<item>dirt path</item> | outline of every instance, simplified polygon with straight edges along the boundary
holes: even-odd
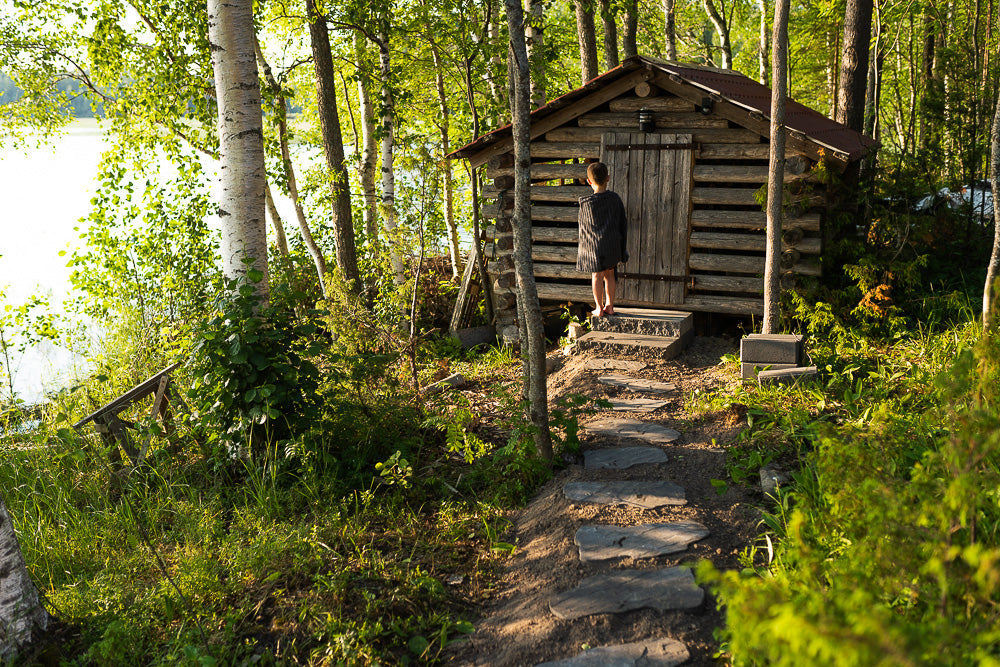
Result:
[[[669,404],[649,414],[613,413],[618,416],[658,423],[680,431],[681,437],[665,447],[666,463],[638,465],[622,470],[589,470],[579,460],[557,474],[515,519],[513,533],[508,539],[519,547],[507,565],[496,595],[488,603],[472,637],[450,658],[453,665],[530,665],[573,657],[585,649],[667,636],[685,643],[690,656],[688,665],[716,664],[712,657],[719,649],[712,632],[722,624],[722,615],[710,593],[698,608],[663,612],[649,609],[592,615],[572,620],[559,620],[548,608],[554,595],[570,590],[586,577],[619,569],[650,570],[695,563],[706,558],[722,569],[737,568],[739,552],[753,540],[758,516],[754,508],[761,498],[756,490],[731,486],[721,496],[710,480],[725,479],[726,444],[737,435],[745,423],[739,412],[729,411],[695,417],[684,412],[684,399],[695,390],[707,390],[734,379],[718,365],[721,355],[737,350],[737,342],[721,338],[697,338],[679,358],[668,362],[644,359],[645,369],[628,373],[631,377],[673,382],[679,389],[663,396]],[[650,558],[581,562],[574,537],[582,524],[636,525],[642,523],[692,520],[703,524],[711,533],[680,553]],[[625,505],[609,506],[567,500],[562,491],[565,483],[585,480],[665,480],[684,487],[688,504],[645,509]],[[573,354],[550,378],[550,399],[572,392],[614,400],[639,397],[628,390],[598,383],[597,377],[610,373],[585,369],[586,356]],[[587,436],[583,440],[584,451],[639,443],[621,443],[605,437]],[[597,417],[581,420],[584,426]]]

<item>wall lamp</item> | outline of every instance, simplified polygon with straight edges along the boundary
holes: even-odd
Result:
[[[703,97],[700,105],[698,109],[704,115],[708,115],[712,113],[714,106],[714,100],[710,97]]]
[[[638,113],[639,125],[640,131],[647,133],[651,133],[655,131],[656,127],[656,121],[653,111],[643,106]]]

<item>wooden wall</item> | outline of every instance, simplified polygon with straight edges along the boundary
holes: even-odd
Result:
[[[638,131],[638,110],[644,107],[654,111],[658,131],[692,135],[696,145],[691,194],[688,261],[690,279],[684,304],[625,302],[621,304],[740,314],[762,314],[765,215],[754,195],[764,192],[767,179],[768,144],[758,133],[738,127],[722,117],[700,113],[692,103],[659,90],[659,95],[641,97],[633,91],[550,131],[531,143],[533,256],[539,295],[543,301],[591,301],[590,276],[575,271],[578,198],[592,192],[586,184],[586,162],[601,157],[601,135],[614,131]],[[810,174],[812,162],[803,156],[789,155],[785,179],[793,193],[785,211],[782,265],[785,287],[793,286],[797,275],[819,276],[820,220],[826,193]],[[484,214],[495,222],[485,230],[486,250],[500,312],[513,306],[512,241],[510,226],[513,192],[513,156],[509,152],[490,159],[485,170],[489,184],[482,195],[493,203],[484,206]],[[510,311],[499,318],[500,329],[514,321]],[[658,92],[647,83],[635,87],[638,93]],[[622,189],[612,172],[610,190]]]

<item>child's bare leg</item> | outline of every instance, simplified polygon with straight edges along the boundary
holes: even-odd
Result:
[[[616,292],[616,286],[615,269],[611,268],[604,272],[604,285],[606,297],[606,304],[602,310],[605,315],[614,315],[614,304]]]
[[[603,314],[605,298],[605,287],[604,272],[597,272],[592,274],[592,290],[596,307],[592,312],[595,317],[599,317]]]

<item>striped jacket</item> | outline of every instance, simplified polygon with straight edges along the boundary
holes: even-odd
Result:
[[[618,263],[627,261],[628,255],[626,250],[627,230],[626,211],[620,198],[615,192],[605,191],[580,198],[579,222],[579,243],[576,267],[578,271],[594,273],[615,267]]]

